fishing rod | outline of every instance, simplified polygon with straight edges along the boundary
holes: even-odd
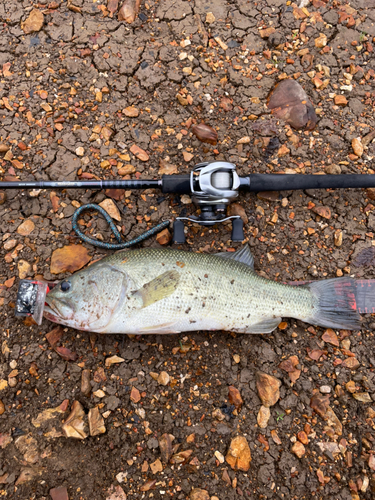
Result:
[[[315,189],[366,188],[375,187],[375,174],[312,175],[300,174],[250,174],[246,176],[239,176],[236,171],[236,165],[223,161],[198,163],[190,173],[179,175],[164,175],[158,180],[145,179],[131,180],[43,181],[6,181],[0,182],[0,189],[74,189],[78,188],[89,189],[159,189],[166,194],[187,194],[192,196],[192,200],[200,209],[200,216],[177,217],[174,223],[173,232],[173,242],[180,244],[185,243],[184,221],[188,221],[205,226],[209,226],[230,220],[232,221],[232,241],[243,241],[244,237],[242,219],[238,216],[227,216],[226,212],[229,204],[238,197],[240,191],[249,192]],[[98,206],[87,205],[79,208],[79,213],[88,208],[94,208]],[[82,239],[82,235],[77,232],[77,224],[73,222],[73,227]],[[77,211],[74,218],[77,219]]]
[[[287,190],[336,188],[366,188],[375,187],[375,174],[320,175],[278,174],[251,174],[240,178],[233,163],[221,162],[200,163],[189,173],[181,175],[164,175],[158,180],[141,179],[137,180],[100,180],[78,181],[44,181],[28,182],[20,181],[0,182],[0,189],[69,189],[73,188],[96,189],[146,189],[153,188],[160,189],[164,193],[187,194],[192,196],[192,200],[200,209],[200,216],[177,217],[174,223],[173,242],[180,244],[185,242],[184,221],[190,221],[205,226],[209,226],[230,220],[232,221],[232,241],[243,241],[244,237],[242,219],[238,216],[227,216],[226,211],[229,204],[239,196],[239,192],[283,191]],[[131,246],[167,226],[170,221],[165,221],[131,241],[123,242],[120,234],[108,213],[98,205],[88,204],[78,208],[73,216],[72,225],[74,230],[81,239],[94,245],[109,249],[117,249]],[[26,280],[21,280],[16,301],[16,316],[32,316],[38,325],[42,323],[45,296],[55,283]],[[119,243],[117,244],[101,242],[84,235],[78,227],[78,216],[87,209],[99,211],[106,219]],[[360,313],[375,313],[375,280],[356,280],[356,302],[355,306]]]

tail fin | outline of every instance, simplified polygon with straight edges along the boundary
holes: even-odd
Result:
[[[307,322],[324,327],[338,328],[352,330],[358,330],[361,328],[360,321],[360,316],[356,307],[356,282],[354,279],[345,277],[320,281],[308,284],[308,287],[316,299],[314,307],[314,312],[313,316],[306,320]]]

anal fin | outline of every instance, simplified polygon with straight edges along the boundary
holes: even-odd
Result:
[[[159,324],[161,325],[150,326],[142,328],[139,329],[137,333],[140,334],[168,334],[181,333],[180,331],[173,328],[175,322],[168,322],[170,323]]]
[[[249,325],[246,329],[244,329],[243,333],[250,333],[257,334],[266,333],[270,333],[279,325],[281,321],[281,317],[276,317],[278,318],[267,318],[253,325]]]

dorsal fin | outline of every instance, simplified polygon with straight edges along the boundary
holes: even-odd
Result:
[[[250,245],[246,244],[235,252],[226,252],[215,254],[219,257],[237,261],[249,266],[253,269],[254,269],[254,259],[249,246]]]

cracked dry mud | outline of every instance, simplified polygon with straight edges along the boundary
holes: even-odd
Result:
[[[375,346],[373,317],[365,314],[361,332],[329,331],[289,319],[270,335],[239,335],[217,332],[131,338],[119,335],[95,336],[65,328],[51,332],[55,325],[46,321],[39,327],[13,315],[19,275],[55,280],[69,274],[51,274],[51,256],[56,249],[78,243],[70,222],[78,204],[114,199],[120,211],[123,237],[132,238],[164,219],[195,212],[189,197],[166,196],[155,190],[95,192],[76,189],[53,193],[10,190],[0,195],[1,264],[0,277],[1,344],[0,387],[0,489],[2,497],[12,499],[211,499],[372,499],[375,494]],[[235,163],[242,176],[252,172],[339,173],[373,173],[374,140],[375,8],[374,0],[320,0],[287,2],[283,0],[145,1],[132,25],[119,20],[105,0],[40,1],[36,3],[26,1],[0,2],[0,169],[2,180],[156,178],[163,173],[185,173],[200,161],[225,160]],[[375,191],[358,189],[250,194],[242,194],[230,209],[245,219],[245,236],[252,249],[258,273],[276,280],[320,279],[345,275],[374,278]],[[300,82],[317,112],[318,124],[313,131],[297,131],[269,116],[265,101],[277,82],[288,77]],[[209,228],[188,227],[186,250],[216,252],[240,247],[230,241],[230,226]],[[111,237],[103,219],[87,214],[81,218],[81,228],[108,241]],[[216,129],[217,145],[199,142],[191,127],[202,122]],[[257,386],[260,371],[271,378],[272,406],[262,404]],[[85,244],[93,261],[107,253]],[[66,438],[67,427],[85,439]],[[143,246],[158,246],[155,237]]]

